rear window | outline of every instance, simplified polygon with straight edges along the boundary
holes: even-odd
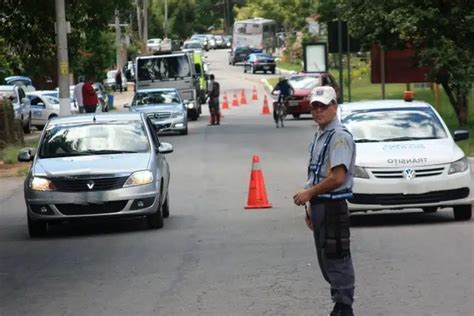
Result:
[[[186,55],[180,55],[176,56],[167,56],[137,60],[137,80],[141,81],[150,80],[171,80],[181,78],[191,77],[191,68],[189,60]]]
[[[309,76],[293,76],[288,79],[291,86],[295,89],[312,89],[316,87],[320,86],[320,78]]]

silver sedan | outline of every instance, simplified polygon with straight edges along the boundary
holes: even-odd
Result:
[[[21,161],[33,161],[24,185],[25,197],[27,208],[28,229],[31,237],[41,236],[47,233],[49,223],[88,218],[99,218],[145,216],[151,228],[163,228],[163,218],[169,217],[169,198],[168,189],[170,177],[169,165],[164,155],[173,151],[172,145],[160,142],[156,134],[156,129],[147,116],[141,113],[101,113],[50,119],[45,127],[40,139],[37,152],[30,148],[22,149],[17,157]]]

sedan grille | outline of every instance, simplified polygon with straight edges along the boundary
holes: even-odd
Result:
[[[465,198],[469,195],[469,188],[460,188],[451,190],[435,191],[419,194],[403,194],[399,193],[395,194],[354,194],[350,202],[356,204],[389,205],[419,204],[428,203],[435,203]]]
[[[61,192],[76,192],[93,191],[97,191],[112,190],[122,188],[125,182],[128,178],[128,175],[123,177],[97,178],[55,178],[51,179],[57,190]]]
[[[159,112],[155,113],[149,113],[148,116],[150,119],[157,120],[162,120],[167,119],[171,117],[171,113],[169,112]]]
[[[65,215],[84,215],[103,214],[120,212],[126,205],[128,201],[126,200],[119,201],[115,201],[107,202],[100,204],[57,204],[55,205],[60,212]]]
[[[396,170],[373,170],[371,171],[374,176],[374,177],[378,178],[393,179],[402,179],[403,175],[404,169],[400,169]],[[444,167],[435,167],[437,168],[421,169],[423,168],[418,169],[414,168],[416,178],[422,177],[426,177],[435,176],[441,175],[444,170]]]

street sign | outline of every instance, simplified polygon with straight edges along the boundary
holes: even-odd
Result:
[[[303,45],[303,56],[304,72],[328,72],[328,56],[327,47],[326,43],[308,43]]]

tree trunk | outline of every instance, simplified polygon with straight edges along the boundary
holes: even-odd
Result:
[[[467,93],[468,89],[463,89],[459,87],[455,87],[451,88],[451,86],[446,82],[442,82],[442,85],[448,97],[457,117],[460,126],[466,126],[468,121],[468,106]]]
[[[467,94],[465,93],[460,93],[457,98],[458,102],[457,105],[459,113],[458,114],[458,121],[461,127],[467,126],[468,120],[468,103]]]
[[[139,39],[141,42],[143,37],[142,28],[142,15],[141,13],[142,11],[140,7],[140,0],[136,0],[137,19],[138,33]]]

